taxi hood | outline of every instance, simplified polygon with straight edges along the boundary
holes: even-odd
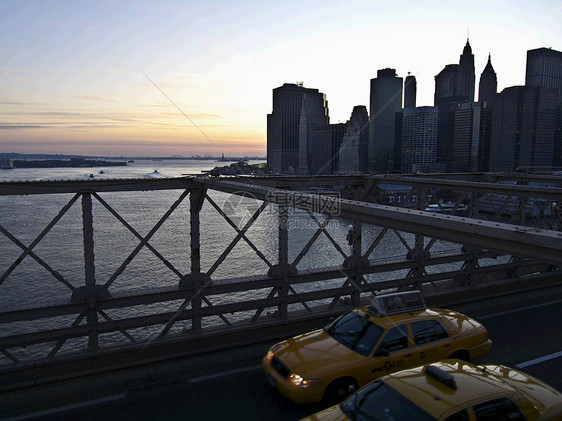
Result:
[[[323,330],[321,329],[291,338],[279,343],[274,355],[278,358],[293,372],[311,377],[320,372],[325,374],[328,368],[338,370],[340,366],[348,364],[355,359],[361,359],[366,358],[351,350],[334,339]]]

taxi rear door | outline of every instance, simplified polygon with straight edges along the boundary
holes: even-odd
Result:
[[[440,360],[445,359],[449,357],[452,340],[444,327],[438,320],[429,319],[410,323],[414,343],[413,354],[413,358],[418,365]]]
[[[407,368],[416,365],[412,360],[412,349],[407,324],[404,324],[388,329],[374,351],[372,356],[371,371],[373,378],[382,376],[389,373]]]

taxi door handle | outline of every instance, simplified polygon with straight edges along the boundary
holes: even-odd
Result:
[[[410,354],[405,355],[405,358],[408,358],[412,356],[411,352]]]
[[[442,347],[445,349],[450,347],[450,344],[447,344]]]

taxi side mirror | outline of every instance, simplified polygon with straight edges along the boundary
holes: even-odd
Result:
[[[388,357],[390,356],[390,352],[385,348],[381,348],[377,349],[374,355],[375,357],[380,356],[384,357]]]

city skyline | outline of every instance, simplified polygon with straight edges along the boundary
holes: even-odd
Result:
[[[0,5],[2,43],[0,47],[2,86],[0,93],[0,152],[152,156],[211,154],[266,156],[266,115],[272,111],[272,90],[286,83],[304,82],[304,86],[326,94],[331,123],[347,122],[355,106],[369,105],[369,85],[379,69],[394,68],[399,77],[406,78],[409,72],[417,78],[417,106],[432,106],[436,75],[448,64],[457,63],[468,37],[474,56],[477,82],[490,56],[498,79],[498,91],[525,83],[526,50],[544,47],[560,51],[562,7],[541,0],[530,5],[521,1],[485,3],[479,0],[459,7],[443,1],[409,3],[406,8],[393,8],[380,1],[349,1],[344,4],[313,1],[290,2],[212,1],[199,4],[191,1],[159,3],[155,1],[111,1],[84,2],[5,0]]]

